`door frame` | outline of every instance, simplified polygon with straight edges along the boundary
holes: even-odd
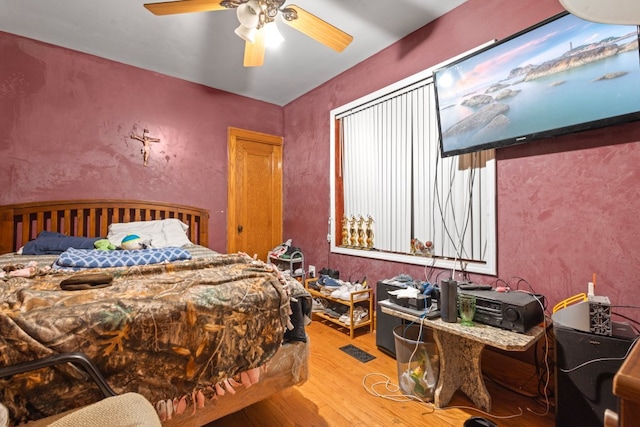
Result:
[[[273,221],[274,227],[274,233],[277,237],[277,241],[273,245],[277,244],[282,241],[283,229],[283,201],[282,162],[282,153],[283,137],[238,128],[228,127],[228,172],[227,193],[228,197],[227,202],[227,253],[233,253],[237,252],[234,230],[238,228],[238,221],[235,202],[238,195],[238,188],[236,180],[236,172],[238,165],[235,163],[237,151],[238,140],[248,140],[255,143],[266,144],[276,146],[280,148],[278,164],[276,166],[280,173],[280,196],[277,201],[279,204],[277,211],[280,217],[278,221]]]

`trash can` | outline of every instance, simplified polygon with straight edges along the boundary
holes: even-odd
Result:
[[[427,328],[422,328],[422,335],[420,335],[420,326],[414,324],[406,326],[402,325],[394,328],[394,335],[399,387],[404,394],[415,396],[424,401],[432,401],[439,374],[439,356],[436,344],[428,339]]]

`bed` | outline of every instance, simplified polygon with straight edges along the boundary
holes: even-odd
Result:
[[[91,359],[117,394],[136,392],[147,398],[158,410],[164,426],[203,425],[268,397],[277,391],[306,382],[308,375],[309,343],[303,328],[310,309],[310,296],[301,285],[272,266],[243,254],[220,254],[208,249],[208,212],[202,209],[165,203],[125,200],[70,200],[40,203],[26,203],[0,207],[0,272],[5,276],[0,282],[0,368],[57,354],[81,352]],[[139,255],[162,250],[153,246],[137,251],[83,249],[67,248],[62,254],[26,255],[19,252],[46,233],[103,241],[113,233],[115,225],[128,224],[135,228],[153,223],[172,224],[178,221],[184,228],[188,244],[163,248],[187,256],[146,264],[69,265],[58,266],[59,260],[69,252],[109,257],[131,252]],[[100,400],[100,390],[79,370],[66,364],[0,380],[0,400],[9,410],[14,423],[30,422],[35,419],[50,420],[78,407]],[[63,284],[109,276],[106,284],[62,289]]]

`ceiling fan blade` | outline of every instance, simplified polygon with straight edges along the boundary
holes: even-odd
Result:
[[[179,1],[172,1],[156,3],[150,3],[144,4],[144,7],[156,15],[168,15],[184,13],[199,12],[220,10],[227,9],[219,4],[221,0],[181,0]]]
[[[289,25],[308,36],[338,52],[342,52],[352,41],[353,37],[312,14],[297,6],[288,4],[287,8],[294,9],[297,14],[297,19],[291,20],[284,20],[285,23]]]
[[[249,42],[245,42],[244,63],[244,67],[255,67],[262,66],[264,62],[265,46],[265,33],[263,29],[261,29],[256,32],[256,37],[253,43]]]

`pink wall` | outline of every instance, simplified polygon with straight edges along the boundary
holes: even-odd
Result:
[[[239,96],[103,59],[0,32],[0,174],[0,204],[47,200],[82,198],[120,198],[154,200],[204,207],[210,210],[210,247],[221,252],[226,251],[227,179],[227,129],[231,126],[278,135],[283,135],[283,111],[281,107]],[[148,167],[143,166],[140,142],[129,137],[132,132],[141,135],[144,128],[149,128],[149,136],[161,138],[161,142],[152,144]]]
[[[499,150],[497,154],[498,222],[498,277],[515,285],[518,277],[527,280],[536,292],[544,294],[552,307],[557,302],[584,291],[593,274],[597,273],[597,293],[609,297],[613,305],[640,305],[640,294],[637,290],[640,277],[640,230],[637,213],[640,203],[640,122],[617,127],[591,131]],[[420,71],[492,39],[501,39],[563,11],[557,0],[522,1],[502,0],[470,0],[455,10],[325,84],[299,98],[285,107],[285,237],[293,237],[294,244],[302,248],[309,263],[321,268],[327,266],[340,270],[343,277],[367,277],[372,282],[401,273],[408,273],[418,278],[425,277],[422,267],[330,254],[326,238],[329,213],[329,111],[337,107]],[[638,310],[615,308],[616,312],[639,319]],[[497,278],[474,276],[475,281],[490,283]]]
[[[0,32],[0,204],[45,200],[100,197],[157,200],[205,207],[211,211],[211,248],[225,252],[226,238],[227,127],[231,126],[285,136],[284,165],[285,236],[303,249],[309,264],[340,269],[345,277],[367,275],[371,282],[405,272],[422,278],[421,267],[329,254],[326,238],[329,212],[329,111],[494,38],[499,40],[561,11],[558,0],[470,0],[454,11],[282,108],[109,61]],[[594,271],[598,274],[597,293],[609,296],[613,305],[640,305],[640,295],[635,291],[640,274],[640,230],[637,219],[640,173],[640,124],[634,123],[498,150],[498,210],[499,278],[523,277],[552,304],[584,290]],[[153,145],[148,168],[143,167],[139,142],[129,138],[131,131],[140,134],[145,127],[162,142]],[[615,309],[636,319],[640,317],[630,310]],[[495,277],[474,277],[476,281],[491,282]]]

